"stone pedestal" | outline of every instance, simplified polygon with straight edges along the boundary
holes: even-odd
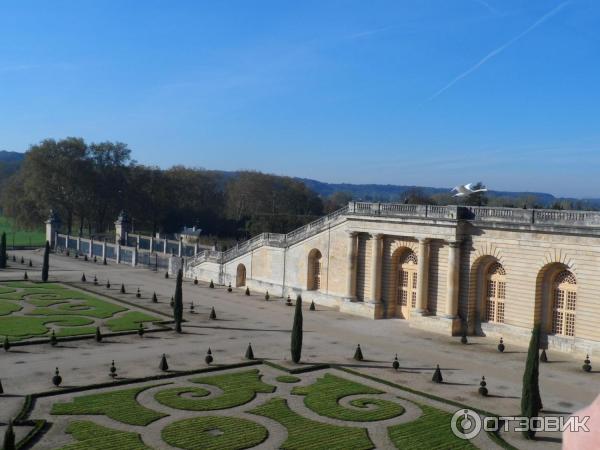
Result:
[[[57,214],[52,210],[51,210],[48,218],[45,222],[46,226],[46,241],[48,241],[51,247],[54,248],[57,242],[56,239],[58,231],[60,227],[60,220]]]
[[[125,211],[121,211],[117,219],[114,224],[115,224],[115,244],[127,245],[127,237],[129,229],[129,224],[130,224],[128,215]]]

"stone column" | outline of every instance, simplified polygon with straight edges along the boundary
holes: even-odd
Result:
[[[120,250],[121,246],[120,244],[116,244],[115,250],[116,252],[116,263],[119,264],[120,262]]]
[[[57,244],[57,238],[58,230],[60,227],[60,221],[57,214],[51,210],[48,218],[45,222],[46,226],[46,239],[49,243],[53,249]]]
[[[417,299],[416,308],[414,312],[422,315],[427,311],[428,289],[429,261],[429,239],[424,238],[419,239],[417,277]]]
[[[372,241],[371,266],[371,289],[370,298],[373,303],[379,303],[381,300],[381,260],[382,234],[371,234]]]
[[[154,253],[154,236],[151,236],[150,239],[150,253]]]
[[[139,249],[140,245],[140,237],[139,233],[136,237],[136,248]]]
[[[132,260],[131,265],[136,268],[138,256],[138,247],[134,247],[132,251]],[[139,246],[139,241],[138,244]]]
[[[90,238],[89,243],[88,257],[91,258],[93,257],[93,248],[94,242],[93,238]]]
[[[182,237],[179,238],[178,247],[178,257],[182,257]]]
[[[67,233],[65,239],[65,248],[67,252],[69,249],[69,242],[70,240],[69,233]]]
[[[78,254],[80,253],[81,245],[81,236],[78,236],[76,245],[76,249]]]
[[[166,256],[167,252],[167,247],[168,241],[166,237],[164,238],[163,247],[163,252]]]
[[[102,246],[102,259],[104,260],[106,257],[106,245],[107,247],[106,239],[104,239]]]
[[[355,300],[356,271],[356,254],[357,240],[356,238],[358,233],[353,231],[348,231],[347,266],[347,281],[346,294],[345,296],[346,300]]]
[[[447,286],[446,313],[446,318],[456,318],[458,313],[459,283],[460,246],[460,241],[451,241],[449,244],[448,263]]]
[[[195,243],[194,246],[194,256],[196,256],[198,252],[198,243]]]

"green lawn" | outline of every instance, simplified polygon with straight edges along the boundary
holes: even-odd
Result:
[[[139,311],[131,311],[123,306],[57,283],[35,283],[26,281],[0,283],[0,337],[7,336],[11,342],[36,337],[48,336],[54,328],[57,336],[77,336],[94,334],[96,325],[95,320],[101,319],[99,325],[113,332],[138,330],[139,323],[155,322],[161,319]],[[27,305],[29,310],[23,311]]]
[[[261,425],[246,419],[218,416],[204,416],[176,421],[166,426],[161,433],[162,439],[170,445],[186,450],[224,450],[239,450],[253,447],[263,442],[268,436],[268,430]]]
[[[300,381],[302,381],[298,377],[290,375],[281,375],[276,378],[276,381],[284,383],[296,383]]]
[[[139,434],[132,432],[126,432],[105,427],[96,424],[90,421],[72,421],[67,428],[66,432],[72,435],[78,442],[64,446],[58,450],[152,450],[143,444]]]
[[[9,248],[14,245],[17,246],[43,246],[46,240],[45,233],[42,229],[31,231],[24,230],[15,225],[12,220],[3,216],[0,216],[0,233],[5,232],[7,236],[7,245]]]
[[[72,402],[66,403],[55,403],[52,408],[51,414],[56,415],[69,415],[76,414],[87,415],[98,414],[105,415],[124,424],[145,426],[167,415],[147,408],[139,404],[136,399],[139,393],[145,390],[159,385],[153,385],[135,388],[125,389],[104,393],[80,396],[75,398]]]
[[[242,405],[252,400],[257,393],[273,393],[276,387],[263,383],[257,369],[247,371],[206,377],[194,378],[190,382],[213,385],[224,391],[221,395],[207,399],[200,398],[209,395],[209,391],[201,387],[177,387],[161,391],[155,394],[155,399],[162,404],[177,409],[196,411],[205,411],[226,409]],[[191,398],[181,396],[185,394],[191,394]]]
[[[313,384],[308,386],[296,387],[292,390],[292,394],[299,395],[305,395],[305,403],[308,408],[323,416],[341,420],[362,422],[384,420],[399,416],[404,413],[404,408],[398,404],[384,399],[370,398],[353,399],[349,404],[359,409],[350,409],[339,404],[340,399],[348,396],[362,394],[382,394],[382,391],[342,378],[330,374],[326,374]]]

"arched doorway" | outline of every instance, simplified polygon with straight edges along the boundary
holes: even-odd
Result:
[[[564,270],[557,273],[552,281],[552,290],[551,294],[552,298],[552,312],[551,325],[550,329],[552,334],[560,336],[575,337],[575,315],[577,295],[577,286],[576,279],[573,273],[568,270]]]
[[[246,285],[246,268],[244,264],[240,264],[237,266],[236,275],[236,287],[242,287]]]
[[[314,249],[309,252],[308,259],[307,270],[308,268],[307,279],[307,290],[320,290],[321,286],[321,269],[322,267],[321,262],[322,254],[318,249]]]
[[[486,272],[485,279],[485,283],[483,308],[485,316],[483,317],[484,321],[495,323],[504,323],[506,290],[506,273],[504,268],[500,263],[496,261],[489,266]]]
[[[410,316],[410,311],[416,307],[417,295],[417,255],[411,250],[408,249],[399,256],[397,267],[397,277],[396,316],[407,320]]]

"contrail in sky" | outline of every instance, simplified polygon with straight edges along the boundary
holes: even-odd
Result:
[[[493,50],[471,67],[452,80],[425,101],[428,102],[436,98],[455,84],[475,71],[491,59],[518,41],[539,26],[563,9],[571,1],[567,1],[560,4],[550,11],[542,16],[526,29],[499,47]]]

